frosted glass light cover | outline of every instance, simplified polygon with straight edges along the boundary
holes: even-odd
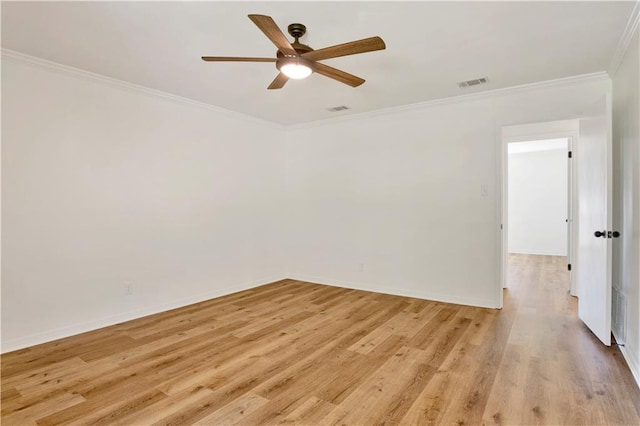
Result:
[[[302,64],[290,63],[291,64],[286,64],[281,67],[280,70],[283,73],[288,77],[292,79],[303,79],[309,76],[313,72],[310,68]]]

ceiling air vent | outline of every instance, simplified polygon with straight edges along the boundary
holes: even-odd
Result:
[[[349,109],[349,107],[342,105],[344,106],[339,106],[328,108],[326,109],[331,112],[336,112],[345,110]]]
[[[488,79],[487,77],[483,77],[483,78],[474,79],[462,82],[459,82],[458,85],[460,88],[464,88],[476,86],[488,83]]]

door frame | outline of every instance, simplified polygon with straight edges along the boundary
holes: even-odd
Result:
[[[568,150],[572,152],[571,165],[569,169],[571,173],[569,181],[570,188],[569,192],[567,213],[569,220],[568,253],[571,263],[574,268],[576,264],[576,253],[574,249],[577,243],[578,219],[577,213],[578,199],[577,184],[578,154],[578,134],[577,126],[578,120],[568,120],[574,122],[576,128],[571,130],[555,129],[550,129],[560,122],[537,123],[525,125],[526,129],[521,134],[513,135],[505,135],[505,129],[521,126],[502,126],[500,139],[498,185],[499,191],[498,202],[499,222],[498,235],[499,283],[498,287],[500,306],[503,305],[502,289],[507,288],[508,226],[508,144],[511,143],[549,139],[568,138]],[[570,294],[574,296],[578,294],[576,275],[572,270],[570,274]]]

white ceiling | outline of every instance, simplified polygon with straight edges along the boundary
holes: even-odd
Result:
[[[607,70],[634,6],[633,1],[558,2],[15,2],[2,1],[2,47],[282,124],[294,124],[410,104],[494,89]],[[367,79],[364,85],[353,88],[316,74],[305,80],[291,81],[281,90],[265,89],[277,73],[273,63],[206,63],[200,60],[201,55],[273,57],[276,49],[247,17],[249,13],[271,15],[285,33],[287,24],[299,21],[307,26],[307,35],[300,41],[316,49],[376,35],[385,39],[387,50],[327,60],[327,64]],[[456,82],[487,76],[490,83],[479,88],[459,89]],[[352,109],[333,114],[325,109],[344,104]]]

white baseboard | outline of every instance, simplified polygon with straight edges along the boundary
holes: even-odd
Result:
[[[640,388],[640,367],[637,363],[637,359],[635,361],[625,346],[618,346],[635,380],[637,386]],[[620,343],[620,342],[624,343],[624,341],[618,339],[615,332],[612,332],[616,341]]]
[[[628,351],[625,346],[619,346],[621,352],[629,367],[638,387],[640,388],[640,370],[639,366],[635,363],[633,359],[630,355]]]
[[[287,278],[333,286],[417,298],[442,302],[497,309],[499,307],[496,301],[485,299],[478,299],[404,289],[339,280],[294,273],[268,277],[240,285],[223,288],[210,292],[162,304],[123,313],[95,320],[20,337],[20,338],[2,341],[0,353],[4,353],[83,333],[127,321],[162,312],[260,286]]]
[[[312,276],[304,274],[294,273],[290,273],[288,278],[296,280],[332,286],[395,295],[456,304],[495,309],[499,309],[499,301],[486,299],[481,299],[462,297],[437,293],[417,291],[409,289],[395,288],[370,284]]]
[[[264,278],[240,285],[220,288],[210,292],[177,300],[171,302],[123,313],[96,320],[86,322],[56,329],[33,334],[1,342],[0,354],[36,345],[98,329],[131,320],[200,302],[222,296],[253,288],[287,278],[285,276],[279,275]]]

